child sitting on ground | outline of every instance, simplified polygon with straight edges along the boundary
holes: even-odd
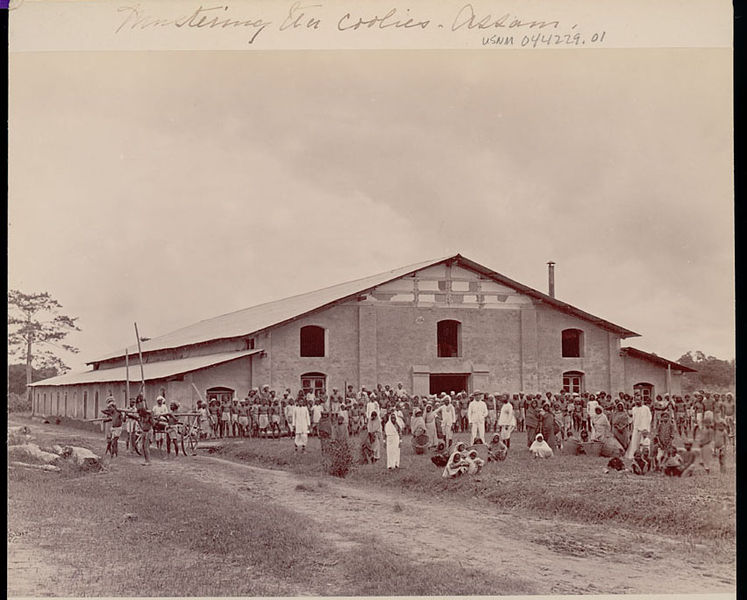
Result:
[[[632,465],[632,469],[635,474],[639,475],[643,475],[649,471],[651,467],[650,461],[644,455],[640,449],[635,451],[634,456],[634,460]]]
[[[693,442],[687,439],[684,443],[684,451],[680,453],[682,459],[681,476],[689,477],[695,473],[696,467],[696,460],[697,456],[695,451],[692,450]]]
[[[677,452],[676,448],[670,447],[667,452],[667,455],[663,463],[663,468],[665,476],[682,476],[683,467],[682,469],[683,462],[682,457]]]
[[[468,474],[473,475],[478,475],[484,464],[484,461],[479,457],[477,451],[471,450],[465,458],[468,466],[467,470]]]
[[[650,463],[651,463],[652,459],[651,454],[651,439],[649,436],[649,431],[644,429],[645,430],[641,430],[641,434],[639,445],[639,449],[644,459]]]

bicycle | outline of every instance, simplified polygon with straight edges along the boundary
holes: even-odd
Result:
[[[194,456],[197,454],[197,448],[200,441],[203,437],[203,432],[200,426],[199,419],[200,413],[195,412],[193,413],[180,413],[176,416],[188,418],[186,423],[177,423],[176,427],[180,435],[180,444],[184,454]]]

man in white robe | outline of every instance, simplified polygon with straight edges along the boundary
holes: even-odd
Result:
[[[305,452],[306,446],[308,441],[308,437],[311,421],[310,415],[307,407],[302,401],[297,405],[293,407],[293,423],[295,430],[295,449],[297,452],[300,446],[302,452]]]
[[[470,445],[474,444],[475,439],[479,438],[485,444],[485,420],[488,414],[488,408],[484,401],[482,392],[476,391],[473,396],[473,398],[468,407],[467,415],[470,426],[471,434],[471,440]]]
[[[643,404],[641,396],[636,395],[635,400],[635,405],[632,409],[632,435],[630,443],[626,453],[626,458],[632,459],[639,446],[642,430],[650,431],[652,419],[652,415],[649,407]]]

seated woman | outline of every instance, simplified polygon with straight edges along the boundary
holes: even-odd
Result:
[[[465,459],[467,463],[467,473],[471,475],[478,475],[484,464],[484,461],[479,457],[476,450],[470,450]]]
[[[449,451],[446,447],[445,442],[439,440],[439,443],[432,456],[431,455],[431,460],[433,464],[440,468],[445,467],[448,462],[449,456],[450,456]]]
[[[508,447],[502,441],[500,434],[494,434],[488,447],[488,462],[492,461],[497,462],[505,460],[508,452]]]
[[[530,450],[535,458],[549,458],[553,456],[553,452],[552,448],[548,445],[544,438],[542,434],[536,434],[535,440],[530,447]]]
[[[469,468],[469,464],[462,453],[458,452],[454,452],[450,457],[442,475],[443,478],[454,478],[466,473]]]

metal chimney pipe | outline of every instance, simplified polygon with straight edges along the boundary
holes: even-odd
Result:
[[[548,293],[550,297],[555,298],[555,289],[554,266],[555,264],[552,260],[547,263],[548,267],[548,281],[549,291]]]

